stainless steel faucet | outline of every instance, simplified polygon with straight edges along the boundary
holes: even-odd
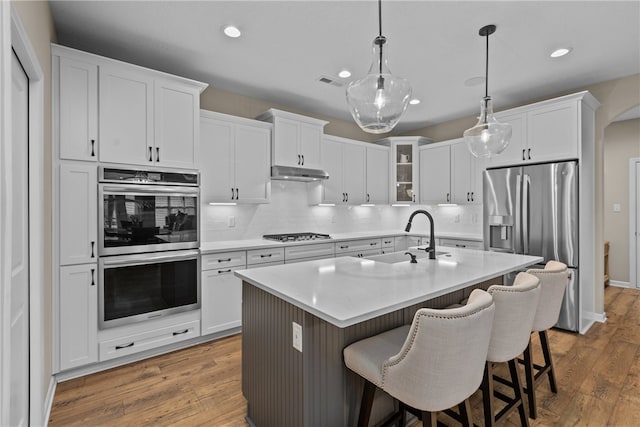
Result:
[[[429,259],[436,259],[435,240],[434,225],[434,221],[430,213],[425,210],[415,210],[411,215],[406,226],[405,231],[409,232],[412,226],[412,221],[414,217],[418,214],[422,214],[426,215],[430,223],[430,240],[428,248],[423,249],[429,254]]]

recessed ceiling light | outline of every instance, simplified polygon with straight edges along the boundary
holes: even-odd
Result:
[[[237,38],[241,36],[241,34],[240,30],[236,27],[232,25],[230,25],[225,27],[224,28],[223,30],[225,35],[231,38]]]
[[[555,50],[550,54],[551,59],[552,58],[558,58],[566,55],[572,51],[572,49],[570,48],[560,48]]]
[[[348,70],[344,69],[339,72],[338,75],[341,78],[347,78],[351,76],[351,72]]]
[[[468,79],[464,81],[464,85],[468,87],[478,86],[479,85],[484,83],[485,81],[485,77],[483,76],[477,76],[469,78]]]
[[[418,99],[416,98],[409,100],[409,104],[414,105],[416,105],[420,104],[421,101]]]

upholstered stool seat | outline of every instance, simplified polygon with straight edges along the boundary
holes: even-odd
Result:
[[[458,416],[465,425],[472,425],[468,398],[480,387],[493,321],[494,308],[491,296],[483,290],[473,290],[467,305],[457,308],[440,310],[423,308],[417,311],[412,323],[354,343],[344,349],[344,359],[347,367],[365,379],[365,383],[358,422],[358,426],[368,426],[376,386],[400,401],[400,410],[392,420],[404,423],[405,409],[417,410],[425,426],[436,425],[436,413],[458,405],[460,414]]]
[[[540,294],[539,280],[534,276],[524,272],[517,275],[512,286],[494,285],[490,286],[487,291],[493,297],[495,306],[495,314],[494,321],[482,385],[483,402],[485,422],[485,427],[494,426],[496,421],[518,409],[522,426],[529,426],[524,401],[524,395],[517,368],[517,357],[524,351],[528,344]],[[494,364],[507,362],[511,378],[509,381],[495,375],[493,371]],[[493,383],[494,379],[513,388],[513,397],[508,396],[494,389]],[[496,413],[494,398],[502,400],[506,405]]]
[[[544,366],[533,363],[531,352],[531,339],[524,353],[524,360],[526,383],[526,392],[528,396],[529,410],[530,417],[535,419],[537,415],[535,392],[536,384],[545,378],[546,373],[551,391],[557,394],[557,389],[552,358],[548,341],[547,330],[554,326],[558,321],[566,287],[569,281],[569,274],[566,264],[555,261],[549,261],[543,269],[531,269],[526,272],[540,279],[541,294],[532,329],[533,333],[538,332],[544,360]]]

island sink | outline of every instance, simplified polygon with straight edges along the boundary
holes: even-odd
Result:
[[[406,255],[406,251],[400,251],[386,254],[363,257],[366,259],[389,264],[394,264],[404,262],[410,263],[410,255]],[[423,262],[429,262],[425,260],[429,257],[429,254],[423,250],[415,250],[410,252],[418,259],[418,263]],[[439,251],[435,251],[435,256],[445,255],[449,255],[449,252]],[[426,261],[419,261],[424,260]]]

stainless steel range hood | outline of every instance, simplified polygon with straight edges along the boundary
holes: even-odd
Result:
[[[286,166],[271,166],[271,180],[278,180],[301,181],[306,182],[324,180],[328,179],[329,177],[328,173],[324,170],[303,168]]]

